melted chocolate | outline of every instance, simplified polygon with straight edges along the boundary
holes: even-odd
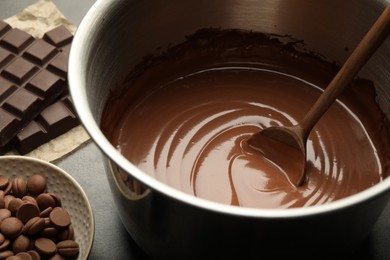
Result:
[[[252,134],[270,126],[295,124],[302,119],[334,74],[337,68],[310,55],[301,53],[261,34],[232,31],[219,31],[190,37],[187,42],[171,49],[165,55],[149,60],[132,71],[122,90],[111,95],[103,117],[102,128],[109,140],[134,164],[157,179],[185,192],[203,198],[222,203],[247,207],[272,208],[300,207],[327,203],[351,195],[375,185],[388,176],[389,142],[386,120],[375,101],[375,93],[372,83],[366,80],[355,80],[342,96],[319,121],[311,133],[307,144],[308,156],[308,178],[302,187],[295,187],[282,172],[259,153],[248,146],[247,141]]]

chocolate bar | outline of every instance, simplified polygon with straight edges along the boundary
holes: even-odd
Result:
[[[20,154],[25,154],[33,150],[43,144],[65,133],[74,127],[80,124],[75,112],[71,98],[68,92],[68,88],[66,88],[64,93],[53,103],[46,108],[33,120],[14,137],[13,144]],[[46,33],[43,37],[44,41],[56,47],[61,52],[47,65],[47,70],[55,73],[66,80],[68,59],[72,38],[71,34],[64,26],[60,26]],[[43,77],[41,82],[36,81],[33,82],[35,86],[40,86],[44,85],[45,76]],[[43,60],[41,57],[37,60]]]
[[[66,95],[56,102],[52,104],[43,110],[40,115],[27,125],[22,131],[18,133],[14,139],[15,147],[21,155],[25,154],[33,150],[43,144],[65,133],[72,128],[80,124],[75,112],[69,95]]]
[[[67,76],[67,58],[65,58],[70,47],[64,47],[70,45],[73,35],[68,31],[59,42],[55,33],[47,34],[41,39],[37,39],[25,32],[13,27],[0,20],[0,146],[6,145],[11,139],[46,107],[52,103],[67,90],[66,78]],[[59,44],[58,48],[55,44]]]

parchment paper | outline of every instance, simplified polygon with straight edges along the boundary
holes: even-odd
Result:
[[[74,34],[76,30],[75,26],[71,24],[57,8],[53,2],[49,0],[39,0],[39,1],[15,15],[4,20],[13,27],[23,30],[36,37],[41,38],[44,34],[46,32],[62,24],[70,31]],[[83,127],[81,125],[72,129],[66,133],[56,138],[25,155],[51,162],[55,161],[70,153],[90,140],[89,136]],[[6,152],[6,154],[19,154],[16,150]]]

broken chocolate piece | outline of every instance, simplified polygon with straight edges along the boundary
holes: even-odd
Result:
[[[67,95],[43,110],[38,117],[29,124],[21,131],[17,135],[14,140],[15,146],[19,153],[23,155],[33,150],[39,146],[65,133],[72,128],[80,124],[75,112],[69,96]]]

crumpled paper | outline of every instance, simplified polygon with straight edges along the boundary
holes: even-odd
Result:
[[[3,20],[15,28],[18,28],[27,32],[33,36],[40,38],[44,35],[44,33],[60,25],[64,25],[68,30],[74,34],[76,30],[76,27],[70,23],[58,9],[52,1],[48,0],[39,0],[39,1],[13,16]],[[72,152],[76,149],[89,141],[90,137],[81,124],[66,133],[54,139],[25,155],[51,162],[55,161]],[[13,150],[4,153],[11,156],[19,153],[15,150]]]

